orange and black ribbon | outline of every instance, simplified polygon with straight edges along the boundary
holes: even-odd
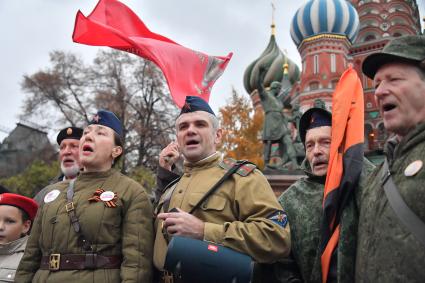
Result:
[[[106,207],[113,208],[117,207],[117,205],[118,197],[116,193],[114,193],[114,196],[112,200],[108,201],[104,201],[100,199],[100,195],[104,192],[106,192],[102,189],[100,188],[96,190],[92,197],[88,199],[90,203],[91,202],[96,202],[103,201]]]
[[[332,136],[328,169],[325,186],[323,202],[323,216],[321,244],[322,283],[327,283],[329,270],[336,270],[336,265],[337,261],[336,254],[340,232],[340,218],[345,206],[351,198],[353,198],[354,190],[357,188],[362,169],[363,159],[364,125],[364,111],[363,90],[356,71],[350,66],[342,75],[333,95],[332,104]]]

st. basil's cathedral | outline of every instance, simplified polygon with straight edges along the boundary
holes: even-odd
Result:
[[[247,68],[244,75],[244,87],[251,96],[255,108],[261,108],[261,103],[257,92],[256,92],[260,66],[266,66],[267,71],[262,84],[267,87],[274,81],[282,82],[282,88],[288,87],[291,106],[298,105],[302,113],[318,102],[331,111],[332,94],[341,75],[345,71],[349,64],[353,65],[362,81],[364,91],[365,111],[365,153],[379,152],[382,148],[387,135],[374,98],[373,82],[361,73],[361,68],[364,58],[370,54],[380,51],[390,39],[403,35],[421,34],[421,21],[416,0],[353,0],[349,1],[341,0],[310,0],[300,7],[293,17],[291,24],[291,36],[300,54],[302,66],[301,70],[279,47],[276,41],[274,21],[272,25],[272,32],[268,45],[259,58],[252,62]]]

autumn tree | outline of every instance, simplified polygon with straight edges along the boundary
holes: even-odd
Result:
[[[23,106],[23,113],[20,117],[26,121],[29,117],[50,128],[58,124],[75,126],[82,123],[87,123],[89,118],[88,114],[91,109],[91,98],[88,92],[87,69],[82,60],[74,54],[57,51],[50,52],[50,59],[51,67],[46,68],[31,75],[25,75],[21,85],[23,91],[29,94],[24,101]]]
[[[57,161],[49,163],[39,160],[35,160],[31,165],[26,168],[23,172],[14,176],[7,178],[0,179],[0,184],[8,188],[11,192],[24,195],[32,198],[37,192],[46,186],[58,175],[59,169],[59,165]]]
[[[57,130],[69,125],[85,126],[94,113],[96,109],[104,108],[114,112],[123,123],[124,156],[121,166],[123,172],[128,172],[131,168],[143,166],[152,169],[156,168],[158,152],[168,143],[173,132],[174,118],[178,112],[171,100],[165,80],[160,70],[150,62],[128,53],[114,50],[103,50],[98,53],[91,65],[87,65],[75,54],[58,51],[53,51],[50,55],[51,66],[34,74],[25,76],[21,87],[28,95],[24,103],[22,116],[36,120],[46,126]]]
[[[227,105],[219,109],[219,116],[221,121],[221,125],[223,129],[222,149],[228,157],[236,159],[245,159],[255,163],[262,169],[264,165],[263,156],[262,158],[263,147],[261,139],[261,133],[263,121],[263,116],[262,112],[254,110],[249,99],[241,95],[240,96],[234,88],[232,91],[232,97],[227,101]]]

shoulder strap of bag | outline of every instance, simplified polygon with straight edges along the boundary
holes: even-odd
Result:
[[[238,161],[234,164],[232,168],[230,168],[216,184],[199,200],[192,208],[189,212],[189,214],[192,214],[207,198],[219,188],[224,181],[225,181],[241,167],[245,164],[251,163],[250,162],[246,160],[241,160],[243,161]]]
[[[382,184],[384,188],[385,193],[390,205],[399,219],[416,238],[425,246],[425,224],[409,207],[405,202],[399,192],[392,178],[391,174],[389,170],[387,159],[385,158],[383,166]]]
[[[164,192],[165,196],[164,197],[164,203],[163,201],[162,205],[158,205],[155,211],[158,213],[160,212],[160,211],[162,207],[164,212],[168,212],[170,203],[171,202],[171,198],[175,188],[176,188],[176,185],[181,178],[181,176],[171,182],[164,188]]]

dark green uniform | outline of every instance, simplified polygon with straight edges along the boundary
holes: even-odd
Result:
[[[15,282],[99,282],[103,283],[112,282],[151,282],[153,238],[152,208],[146,192],[141,185],[112,169],[105,172],[82,173],[76,180],[73,199],[77,216],[80,222],[82,232],[93,245],[93,249],[98,255],[109,256],[122,256],[123,260],[120,268],[113,269],[77,270],[66,270],[52,271],[39,269],[41,257],[54,253],[65,254],[83,254],[84,252],[81,246],[77,241],[77,235],[70,223],[69,217],[65,209],[68,182],[63,182],[51,185],[53,190],[57,189],[61,192],[53,201],[45,203],[38,212],[24,256],[19,266]],[[116,202],[117,207],[107,207],[103,201],[89,201],[98,188],[116,193],[118,198]]]
[[[279,202],[287,213],[289,222],[291,226],[291,250],[304,282],[321,282],[321,256],[319,244],[320,244],[323,209],[323,200],[325,176],[319,177],[312,174],[307,159],[302,164],[307,175],[290,186],[279,198]],[[354,270],[357,222],[358,212],[355,198],[352,198],[347,204],[341,218],[341,232],[338,247],[338,256],[337,274],[338,282],[354,282]],[[363,165],[363,170],[360,182],[360,187],[364,186],[365,182],[365,176],[373,170],[374,166],[370,162],[365,159]]]
[[[356,266],[356,282],[425,282],[425,247],[400,221],[393,209],[389,204],[383,188],[381,185],[382,167],[371,176],[368,185],[361,196],[361,205],[359,223],[359,232]],[[420,160],[425,164],[425,123],[421,123],[398,143],[394,139],[387,142],[385,150],[389,163],[389,168],[393,179],[402,198],[410,208],[421,220],[425,222],[425,169],[423,165],[414,176],[407,176],[404,172],[406,168],[415,161]]]

